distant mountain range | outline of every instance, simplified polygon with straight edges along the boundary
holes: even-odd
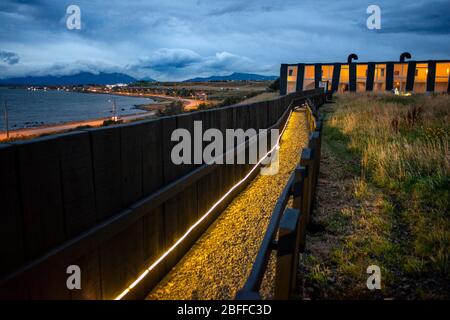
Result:
[[[86,85],[90,84],[97,85],[101,85],[122,83],[126,84],[133,83],[137,81],[145,81],[152,82],[157,80],[148,77],[137,79],[126,74],[120,73],[105,73],[101,72],[97,74],[86,72],[82,72],[74,75],[58,76],[34,76],[0,79],[0,85],[37,85],[41,86],[48,85]],[[234,74],[223,76],[197,77],[183,81],[185,82],[199,82],[222,81],[269,81],[276,80],[279,76],[269,76],[247,73],[232,73]]]
[[[252,81],[270,81],[275,80],[279,77],[277,76],[267,76],[255,74],[247,73],[232,73],[231,75],[223,76],[198,77],[186,80],[183,82],[199,82],[222,81],[245,81],[243,80]]]
[[[101,85],[123,83],[127,84],[137,81],[137,79],[122,73],[101,73],[95,74],[87,72],[83,72],[78,74],[63,76],[34,76],[2,79],[0,79],[0,84],[23,85],[73,85],[94,84]],[[151,78],[146,78],[145,81],[151,81]]]

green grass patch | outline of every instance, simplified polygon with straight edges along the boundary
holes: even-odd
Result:
[[[396,282],[406,277],[424,280],[439,276],[444,282],[450,280],[450,147],[450,97],[443,95],[424,96],[414,95],[409,97],[389,95],[372,95],[363,94],[339,96],[332,108],[325,108],[326,120],[324,127],[324,144],[333,155],[353,176],[352,200],[357,203],[326,220],[327,231],[339,235],[347,228],[351,230],[333,251],[331,262],[349,286],[365,277],[364,268],[371,264],[378,264],[387,274],[385,284],[391,284],[391,294],[396,295]],[[313,277],[321,278],[319,272]]]

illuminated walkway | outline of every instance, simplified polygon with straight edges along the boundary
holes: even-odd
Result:
[[[299,161],[301,149],[306,145],[308,136],[305,114],[301,111],[295,111],[292,115],[281,140],[280,155],[280,169],[278,174],[271,176],[257,176],[244,191],[237,196],[184,257],[154,289],[146,299],[233,299],[237,291],[243,284],[249,273],[272,212],[278,197],[286,184],[290,175]],[[273,273],[269,271],[266,275],[263,283],[262,296],[270,297],[271,293]]]

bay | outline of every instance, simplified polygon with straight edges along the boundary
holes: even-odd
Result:
[[[156,103],[151,98],[122,96],[107,94],[85,93],[72,92],[52,90],[38,90],[34,91],[23,88],[18,89],[14,88],[0,87],[0,130],[5,130],[4,114],[5,104],[7,100],[9,125],[10,130],[25,128],[35,127],[43,125],[58,124],[75,121],[80,121],[108,117],[113,116],[113,98],[116,102],[116,113],[118,116],[142,113],[147,111],[137,109],[136,105]]]

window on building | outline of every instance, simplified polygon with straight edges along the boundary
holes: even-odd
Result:
[[[298,70],[297,66],[288,66],[287,88],[287,93],[295,92],[296,90],[297,72]]]
[[[305,69],[304,77],[303,90],[315,89],[315,69],[314,65],[308,65],[304,67],[306,68]]]
[[[331,90],[333,74],[334,66],[332,65],[322,65],[322,81],[327,81],[328,83],[328,90]]]
[[[376,91],[384,91],[385,89],[385,71],[386,65],[384,64],[376,64],[375,69],[374,81],[374,85],[373,90]]]
[[[416,93],[424,93],[426,90],[427,75],[428,65],[427,63],[418,63],[416,66],[413,91]]]
[[[450,63],[437,63],[436,66],[435,87],[435,92],[447,92],[450,70]]]
[[[402,92],[405,91],[406,87],[406,77],[407,73],[408,65],[407,63],[395,63],[394,66],[394,87],[400,91]]]
[[[339,87],[338,91],[343,92],[348,91],[349,85],[349,65],[347,64],[341,66],[340,76],[339,83]]]
[[[366,87],[367,73],[368,65],[366,64],[357,64],[356,69],[356,90],[362,92],[366,91]]]

